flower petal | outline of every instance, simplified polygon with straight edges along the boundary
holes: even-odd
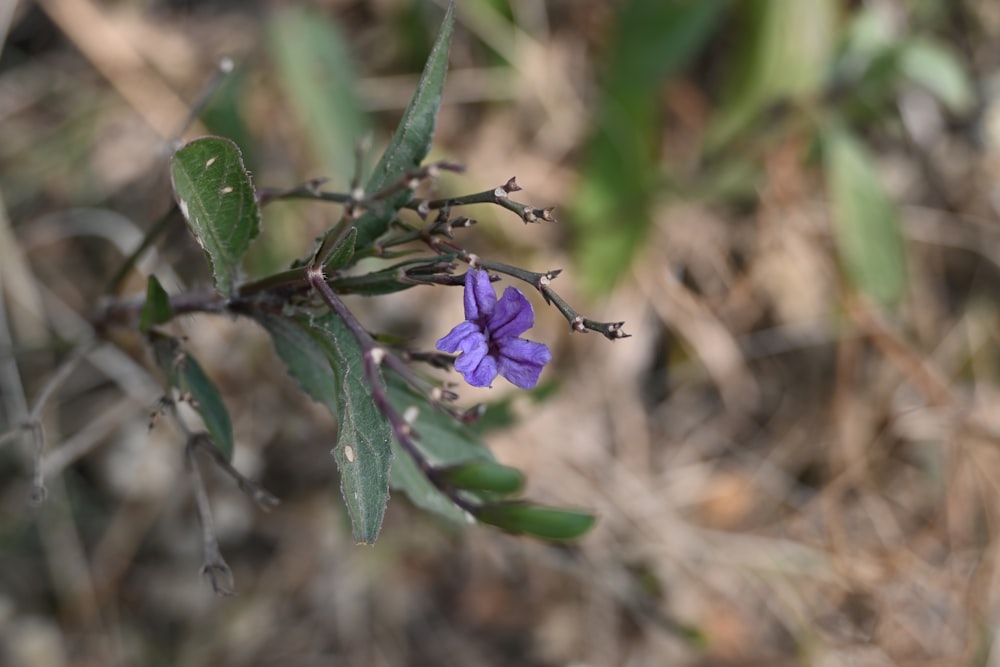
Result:
[[[551,359],[551,353],[546,345],[540,343],[517,338],[509,338],[497,342],[500,355],[498,367],[498,372],[513,384],[523,389],[530,389],[536,386],[542,369]]]
[[[497,374],[497,360],[488,354],[489,348],[484,336],[480,335],[477,344],[461,354],[455,362],[455,369],[461,373],[469,385],[481,387],[490,387]],[[475,337],[469,337],[470,341]]]
[[[481,343],[485,345],[486,341],[485,336],[476,324],[469,322],[462,322],[454,327],[448,334],[437,341],[436,348],[441,351],[453,353],[459,351],[463,353],[475,348]]]
[[[513,287],[507,287],[486,323],[492,340],[498,341],[504,338],[515,338],[532,327],[534,320],[534,312],[531,304],[521,291]]]
[[[483,324],[493,311],[497,301],[495,292],[491,284],[488,272],[480,269],[469,269],[465,276],[464,301],[465,319]]]

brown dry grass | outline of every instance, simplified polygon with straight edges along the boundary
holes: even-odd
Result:
[[[803,167],[809,147],[793,138],[776,143],[763,159],[764,185],[751,212],[703,203],[664,202],[654,211],[655,231],[629,274],[605,301],[587,307],[595,318],[627,320],[632,339],[612,344],[595,336],[570,336],[556,313],[542,312],[536,337],[553,344],[561,390],[542,403],[517,402],[522,421],[490,439],[498,458],[525,470],[537,500],[593,508],[601,521],[579,544],[559,548],[478,528],[444,526],[395,497],[376,548],[354,547],[341,510],[329,444],[335,427],[321,410],[299,399],[261,333],[246,324],[201,318],[184,324],[191,344],[223,389],[239,438],[236,465],[282,498],[281,507],[264,515],[222,477],[210,480],[224,553],[235,571],[238,597],[217,600],[197,574],[201,545],[176,433],[159,426],[147,435],[148,410],[161,389],[129,355],[105,347],[77,372],[43,416],[48,440],[57,448],[100,443],[94,454],[49,482],[51,497],[38,511],[24,507],[28,475],[7,456],[0,493],[0,663],[14,665],[182,664],[187,665],[994,665],[1000,591],[997,565],[1000,497],[1000,379],[997,290],[1000,286],[995,145],[974,150],[945,133],[926,151],[954,207],[904,206],[911,288],[905,308],[891,320],[849,295],[838,275],[820,177]],[[220,53],[254,54],[260,18],[251,10],[177,12],[80,0],[47,0],[14,10],[13,22],[53,20],[60,45],[0,74],[0,187],[9,215],[0,221],[0,280],[9,329],[23,346],[17,365],[30,399],[51,373],[64,340],[77,335],[118,252],[89,234],[127,245],[167,195],[160,148]],[[473,12],[463,16],[437,142],[438,151],[469,166],[464,182],[477,190],[516,175],[530,201],[544,205],[572,197],[576,153],[586,134],[596,48],[604,41],[609,6],[576,12],[570,3],[553,3],[551,24],[520,2],[522,33],[509,34]],[[286,178],[282,165],[305,171],[281,102],[265,76],[255,82],[248,118],[275,165],[257,180]],[[499,248],[516,248],[533,268],[570,267],[559,228],[530,228],[485,213],[481,233]],[[376,63],[393,3],[327,2],[350,32],[361,62]],[[426,343],[442,332],[419,319],[424,309],[456,307],[439,289],[418,305],[405,299],[366,305],[368,322],[419,328]],[[666,103],[684,121],[664,128],[664,143],[681,151],[697,144],[706,104],[691,87],[676,86]],[[925,175],[905,154],[882,155],[901,202],[922,202]],[[360,86],[371,109],[399,109],[413,80],[371,77]],[[187,276],[198,255],[179,234],[145,268],[165,276],[173,266]],[[494,44],[514,67],[475,69],[481,42]],[[296,237],[310,239],[327,220],[310,210]],[[566,296],[579,303],[570,269],[560,279]],[[99,207],[68,214],[81,200]]]

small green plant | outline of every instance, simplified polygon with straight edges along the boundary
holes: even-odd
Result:
[[[379,534],[391,487],[402,490],[418,506],[459,521],[479,521],[508,531],[552,539],[573,539],[590,529],[595,517],[585,512],[539,506],[518,497],[524,482],[520,472],[496,462],[469,424],[479,413],[456,408],[454,386],[421,369],[455,367],[472,386],[490,386],[500,375],[524,390],[534,387],[551,355],[545,344],[520,338],[535,321],[530,303],[516,287],[508,287],[498,300],[491,282],[503,275],[525,282],[565,316],[573,331],[595,331],[612,340],[625,337],[621,322],[596,322],[578,313],[551,288],[559,270],[535,273],[468,252],[459,238],[475,221],[455,213],[467,204],[493,203],[517,214],[525,224],[554,220],[552,210],[535,208],[510,198],[521,189],[514,178],[496,188],[466,196],[427,200],[416,197],[417,188],[443,171],[461,169],[452,163],[422,164],[429,151],[446,72],[454,9],[449,7],[415,93],[389,145],[365,184],[359,164],[349,193],[327,191],[320,180],[289,189],[255,188],[235,142],[215,135],[196,139],[178,148],[169,162],[177,210],[198,242],[211,268],[214,291],[168,294],[154,275],[149,277],[145,300],[109,300],[96,319],[100,331],[133,326],[144,334],[170,387],[158,413],[174,417],[188,436],[187,451],[204,532],[205,568],[217,593],[232,590],[231,574],[214,539],[208,499],[194,455],[204,451],[264,508],[278,501],[231,466],[234,444],[233,427],[222,397],[189,348],[162,327],[180,315],[211,314],[250,318],[270,333],[276,352],[304,393],[325,406],[339,422],[334,455],[340,473],[342,493],[357,543],[373,543]],[[464,286],[465,318],[438,342],[437,351],[417,351],[369,331],[343,302],[343,294],[378,296],[427,285]],[[317,242],[314,251],[277,273],[245,281],[240,264],[261,227],[263,209],[271,202],[298,198],[321,200],[342,207],[343,215]],[[188,432],[175,409],[175,401],[185,401],[201,415],[207,432]],[[110,290],[114,294],[137,257],[151,244],[146,242],[118,274]],[[373,270],[357,269],[361,259],[383,262]],[[44,489],[39,471],[35,489]]]

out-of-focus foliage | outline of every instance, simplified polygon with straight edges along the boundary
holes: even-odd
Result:
[[[572,220],[579,230],[577,263],[585,270],[586,283],[591,289],[608,288],[627,267],[632,256],[648,232],[649,211],[662,178],[657,140],[660,124],[659,98],[665,82],[676,75],[701,50],[707,46],[727,4],[726,0],[706,0],[702,2],[647,0],[631,0],[623,5],[617,16],[612,45],[604,57],[607,63],[598,111],[593,120],[593,137],[587,147],[578,192],[572,203]]]
[[[850,10],[836,0],[762,0],[742,3],[632,0],[619,9],[616,36],[606,51],[607,68],[584,167],[577,188],[572,221],[579,229],[576,260],[588,273],[587,285],[594,291],[610,290],[647,238],[651,206],[665,197],[689,200],[705,193],[716,201],[726,190],[748,193],[758,185],[762,173],[753,167],[754,157],[785,136],[807,136],[819,142],[830,127],[849,126],[849,131],[864,133],[890,129],[900,96],[916,84],[931,94],[948,112],[963,114],[971,108],[973,91],[969,76],[953,48],[932,34],[895,32],[885,5]],[[904,291],[897,224],[885,212],[890,206],[883,196],[858,196],[858,186],[877,192],[877,170],[863,150],[851,151],[850,159],[830,158],[825,160],[841,242],[843,271],[859,288],[886,303]],[[707,72],[712,75],[703,91],[710,101],[703,140],[692,157],[672,155],[663,143],[663,99],[680,86],[696,82]],[[679,169],[681,157],[702,162],[694,171]],[[858,276],[875,274],[888,283],[878,288]],[[824,144],[842,156],[844,141],[832,140]],[[717,185],[733,178],[743,181],[741,187],[729,182],[722,191]],[[887,258],[890,268],[874,266]],[[733,163],[749,167],[734,172]]]
[[[904,248],[895,207],[879,184],[879,176],[873,166],[871,157],[856,139],[844,132],[834,129],[829,132],[824,142],[825,166],[827,173],[831,212],[843,269],[846,275],[859,290],[886,306],[897,305],[904,295],[906,284]]]
[[[357,98],[356,67],[340,28],[315,11],[293,6],[277,13],[269,19],[270,40],[269,44],[276,70],[275,74],[291,104],[302,132],[310,137],[310,148],[317,166],[342,186],[347,183],[353,174],[355,163],[353,151],[344,148],[354,146],[366,133],[366,123]]]

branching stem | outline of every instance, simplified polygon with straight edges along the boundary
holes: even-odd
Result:
[[[330,308],[341,319],[351,332],[362,351],[365,375],[375,405],[389,423],[399,444],[421,471],[435,487],[458,507],[471,513],[475,507],[459,490],[439,478],[434,467],[417,444],[419,435],[410,423],[392,404],[386,391],[380,367],[386,365],[414,388],[420,389],[425,381],[421,378],[402,360],[375,341],[327,283],[320,267],[313,267],[308,272],[311,285]],[[435,401],[432,395],[432,403],[440,404],[440,398]]]
[[[567,303],[551,286],[551,282],[562,272],[561,268],[542,273],[527,270],[507,264],[481,258],[448,241],[438,238],[432,238],[430,244],[431,248],[441,252],[457,253],[458,258],[474,266],[511,276],[531,285],[541,294],[547,303],[556,307],[569,323],[573,331],[579,332],[596,331],[612,341],[631,336],[623,331],[624,322],[600,322],[584,316]]]

